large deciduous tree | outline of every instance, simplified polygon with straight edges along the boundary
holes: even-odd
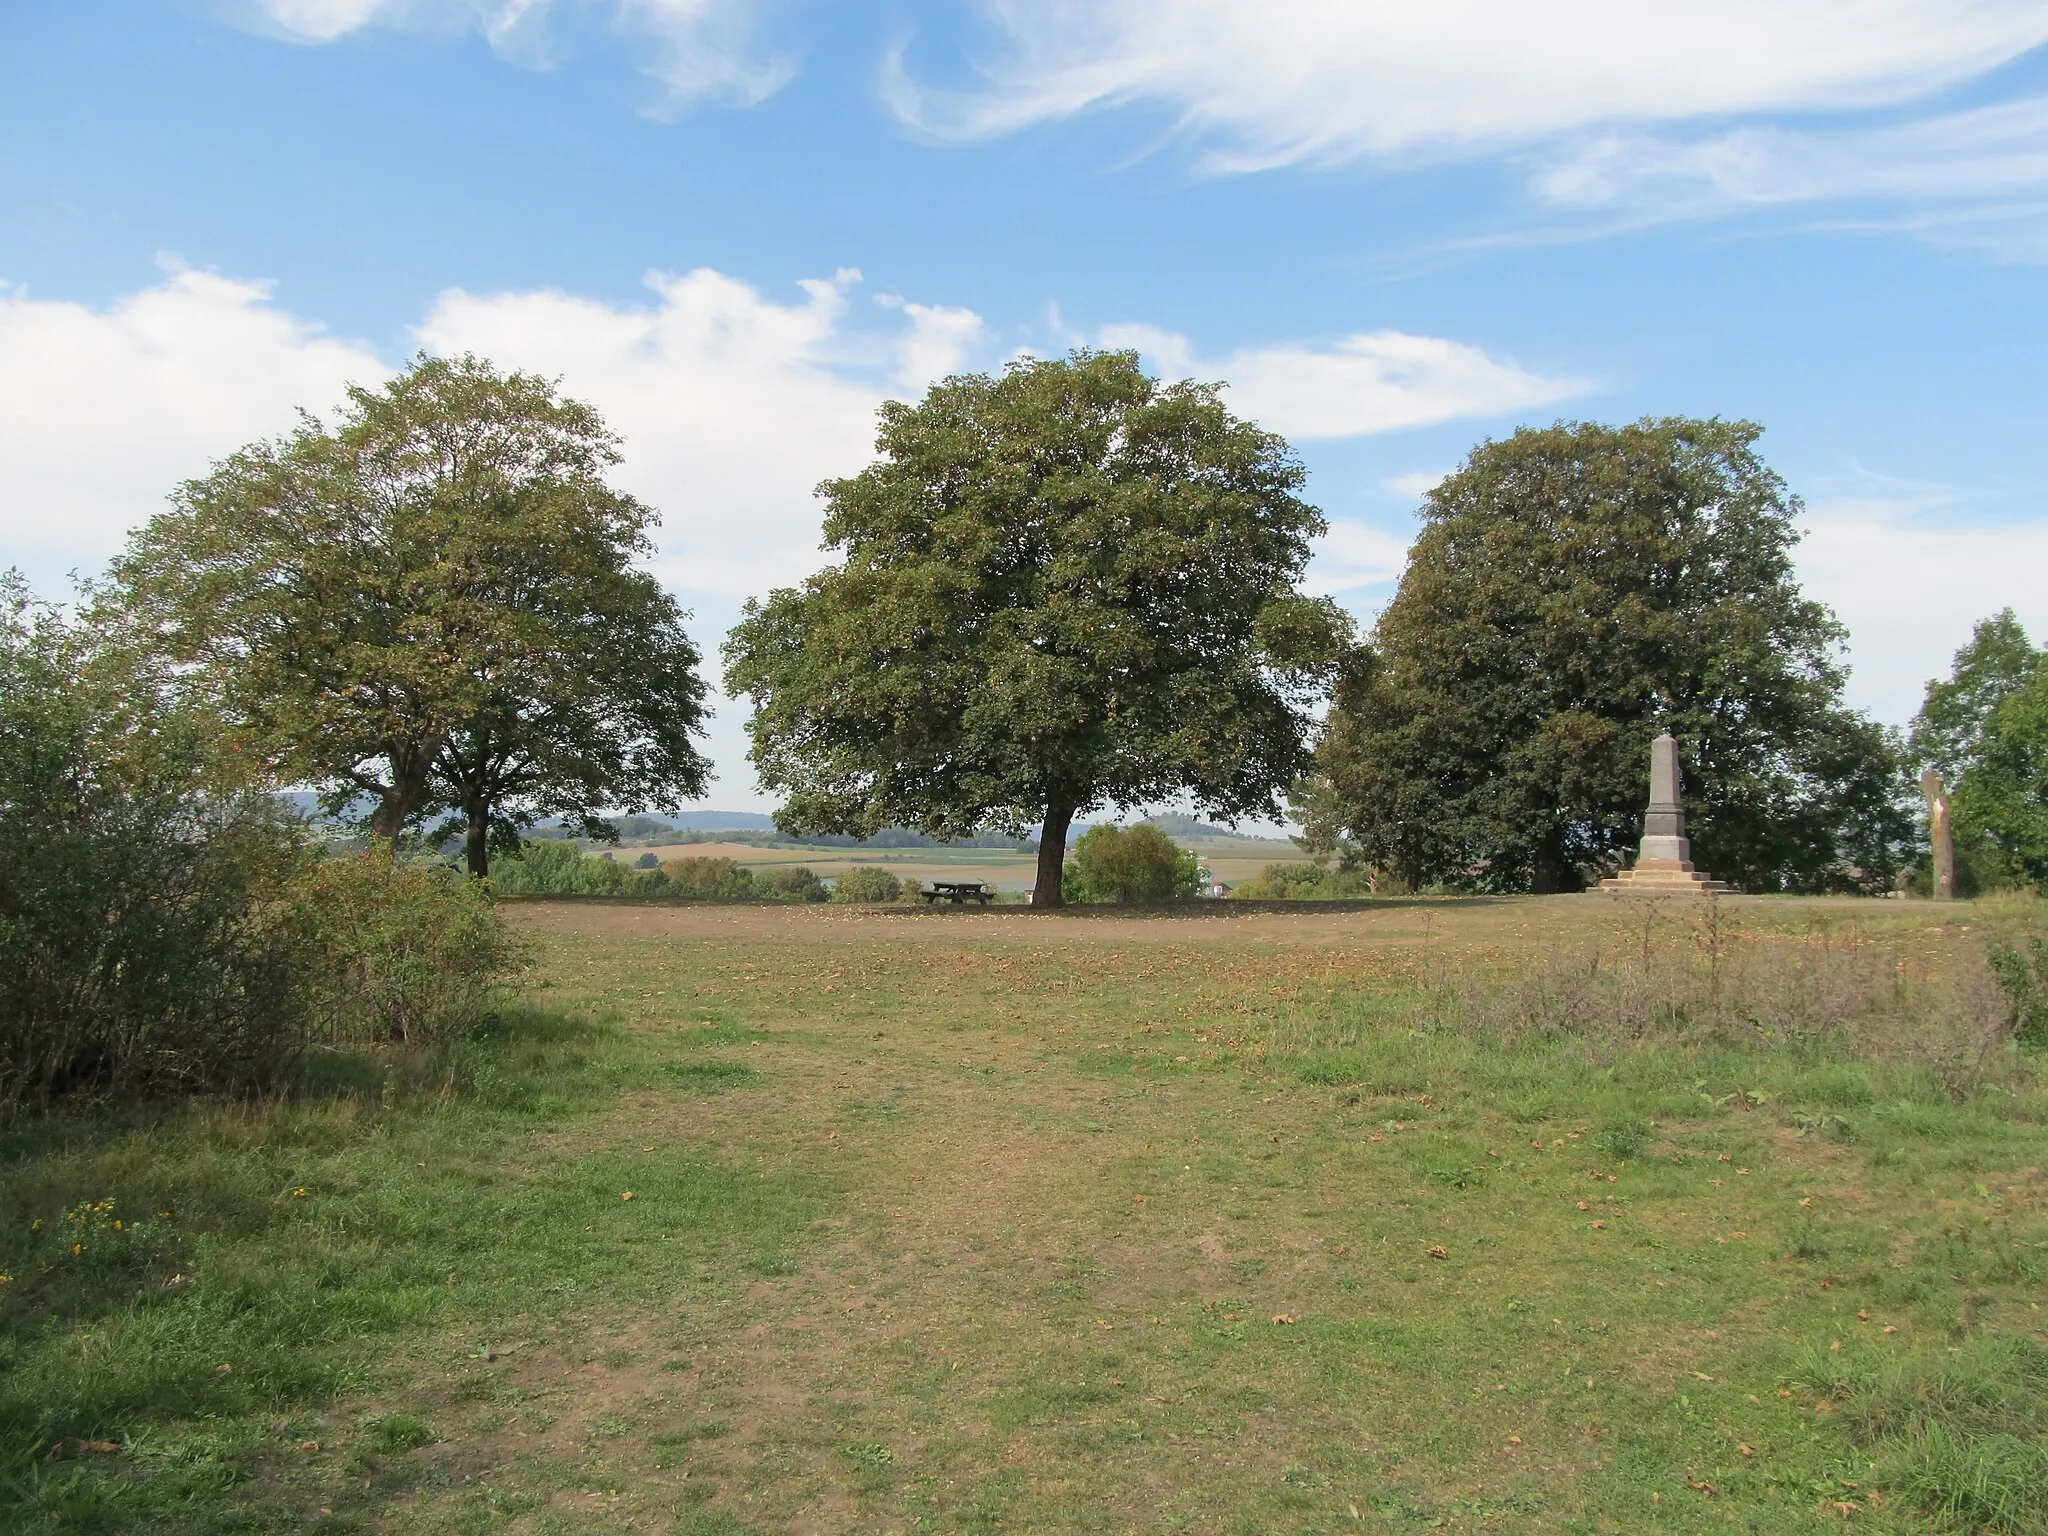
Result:
[[[2048,892],[2048,666],[2036,666],[2024,686],[2002,699],[1988,716],[1977,763],[1963,778],[1955,796],[1956,824],[1961,835],[1989,840],[2012,875]]]
[[[116,563],[108,609],[180,665],[252,756],[282,780],[317,784],[332,809],[368,802],[370,832],[393,843],[435,810],[453,811],[466,834],[471,871],[485,874],[490,845],[510,846],[536,815],[561,814],[595,829],[599,809],[669,808],[702,792],[708,766],[691,742],[705,714],[698,656],[675,602],[633,561],[651,552],[652,509],[605,483],[619,447],[596,413],[531,374],[500,374],[480,360],[422,357],[382,389],[354,388],[332,432],[311,416],[287,439],[250,445],[175,493],[171,510],[150,521]]]
[[[1913,724],[1911,746],[1916,761],[1939,769],[1952,786],[1959,882],[1965,891],[2011,877],[2048,888],[2048,668],[2010,608],[1975,625],[1971,641],[1955,654],[1950,678],[1928,683],[1924,704]]]
[[[752,696],[752,755],[764,785],[788,796],[779,820],[790,830],[869,833],[900,824],[946,838],[1042,823],[1034,905],[1058,906],[1067,834],[1077,813],[1183,795],[1218,816],[1275,815],[1277,792],[1307,765],[1308,703],[1348,632],[1341,612],[1295,591],[1323,518],[1297,497],[1304,473],[1282,440],[1230,415],[1211,386],[1149,379],[1133,354],[1077,352],[1065,359],[1014,363],[1003,375],[950,377],[917,403],[882,408],[876,463],[857,476],[825,483],[825,538],[841,562],[748,608],[726,645],[728,692]]]
[[[1952,787],[1978,763],[1992,715],[2006,698],[2023,690],[2040,666],[2042,653],[2036,650],[2010,607],[1974,625],[1971,640],[1954,655],[1950,678],[1927,683],[1923,705],[1913,721],[1909,745],[1917,762],[1940,770]]]
[[[1841,704],[1840,626],[1797,588],[1791,564],[1798,504],[1756,453],[1754,424],[1656,418],[1625,427],[1569,423],[1485,443],[1427,496],[1405,574],[1370,643],[1350,660],[1313,777],[1297,797],[1317,841],[1410,881],[1485,889],[1558,891],[1622,861],[1640,833],[1650,740],[1666,728],[1678,738],[1685,761],[1684,797],[1699,862],[1750,890],[1883,885],[1913,834],[1892,739]]]

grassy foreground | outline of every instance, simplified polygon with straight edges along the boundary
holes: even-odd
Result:
[[[1753,902],[1703,910],[1563,898],[1159,917],[522,906],[546,958],[522,1008],[491,1035],[437,1061],[322,1061],[293,1099],[18,1124],[0,1154],[0,1529],[32,1531],[1316,1532],[1320,1531],[2048,1530],[2047,1090],[2028,1058],[1980,1044],[1995,999],[1980,973],[1986,931],[2040,924],[2039,908]]]

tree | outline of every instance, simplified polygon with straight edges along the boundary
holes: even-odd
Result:
[[[474,683],[481,706],[452,730],[438,757],[426,805],[450,814],[444,831],[463,831],[469,872],[486,876],[490,850],[517,851],[524,831],[545,816],[561,816],[582,837],[616,842],[618,825],[600,812],[607,807],[674,810],[705,791],[710,767],[692,741],[705,714],[699,652],[682,627],[683,614],[651,575],[614,563],[600,546],[581,545],[566,551],[551,572],[538,572],[523,594],[535,633],[529,644],[479,660]]]
[[[1957,829],[1963,842],[1988,841],[2009,871],[2028,882],[2048,890],[2048,667],[2035,665],[2022,686],[2008,693],[1991,708],[1953,797]]]
[[[1076,352],[1065,360],[1016,362],[1002,375],[945,379],[917,406],[893,402],[881,408],[878,462],[857,476],[825,483],[825,539],[842,561],[749,607],[725,646],[727,691],[752,697],[751,752],[764,786],[788,794],[777,821],[789,831],[868,833],[903,824],[943,839],[1043,823],[1033,904],[1057,906],[1067,834],[1075,816],[1101,806],[1131,807],[1181,792],[1214,815],[1277,814],[1276,793],[1307,765],[1308,702],[1349,631],[1336,607],[1294,591],[1323,518],[1295,495],[1305,476],[1283,441],[1231,416],[1212,386],[1151,380],[1131,353]]]
[[[599,807],[672,808],[701,793],[709,767],[691,744],[705,714],[698,656],[673,599],[631,561],[650,552],[651,509],[604,483],[619,448],[595,412],[530,374],[501,375],[479,359],[421,358],[380,391],[353,386],[335,431],[308,416],[290,438],[249,446],[181,489],[116,563],[110,606],[149,645],[183,666],[250,755],[283,780],[313,783],[335,811],[368,801],[371,833],[392,843],[434,810],[453,811],[466,834],[471,871],[486,874],[490,845],[511,849],[536,816],[559,813],[600,837]]]
[[[1931,680],[1910,733],[1909,756],[1914,766],[1938,769],[1952,795],[1956,894],[1973,895],[2025,873],[2024,857],[2014,858],[2031,839],[2027,831],[2026,704],[2017,705],[2000,730],[1993,727],[2003,707],[2043,674],[2040,656],[2009,607],[1975,625],[1971,640],[1955,654],[1948,680]],[[1997,756],[1997,767],[1987,773],[1987,754]]]
[[[1123,829],[1110,825],[1094,825],[1076,842],[1073,859],[1065,872],[1075,900],[1123,904],[1152,903],[1192,898],[1199,892],[1200,864],[1193,852],[1179,847],[1160,829],[1144,822]]]
[[[2039,667],[2041,653],[2036,651],[2010,607],[1974,625],[1972,639],[1954,655],[1950,679],[1928,682],[1924,702],[1912,725],[1909,748],[1916,764],[1937,768],[1952,788],[1977,764],[1992,714],[2004,699],[2023,689]]]
[[[1344,674],[1313,779],[1297,797],[1314,840],[1409,881],[1503,890],[1559,891],[1621,861],[1639,835],[1650,741],[1663,728],[1678,736],[1686,762],[1685,800],[1699,862],[1747,889],[1874,887],[1888,882],[1913,832],[1895,747],[1883,731],[1841,705],[1840,628],[1826,609],[1800,595],[1790,567],[1798,504],[1752,448],[1761,429],[1743,422],[1650,419],[1628,427],[1567,423],[1482,444],[1426,498],[1422,526],[1396,596]]]

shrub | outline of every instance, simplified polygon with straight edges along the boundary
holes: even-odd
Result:
[[[1063,870],[1062,889],[1065,899],[1086,902],[1135,903],[1169,901],[1193,897],[1199,889],[1200,867],[1193,852],[1181,849],[1157,827],[1143,823],[1124,829],[1105,825],[1093,826],[1078,840]]]
[[[570,840],[550,838],[527,842],[517,854],[500,858],[492,864],[491,887],[498,894],[561,896],[652,896],[667,892],[671,882],[652,853],[643,854],[629,866],[608,853],[589,855]],[[717,861],[680,861],[730,863]]]
[[[822,902],[829,898],[830,893],[820,877],[806,866],[785,866],[762,872],[753,878],[756,892],[770,900],[788,902]]]
[[[93,637],[32,602],[18,576],[0,577],[0,1109],[68,1093],[137,1093],[240,1085],[269,1079],[293,1058],[304,1032],[308,1002],[300,983],[307,947],[276,898],[302,862],[295,825],[272,799],[229,782],[201,724],[163,708],[146,679],[123,667]]]
[[[2031,1047],[2048,1046],[2048,941],[2036,936],[2029,940],[2025,951],[1999,940],[1989,946],[1987,960],[1991,971],[2010,1006],[2009,1029],[2014,1038]]]
[[[1357,898],[1372,893],[1370,876],[1363,872],[1328,868],[1310,863],[1291,862],[1268,864],[1258,876],[1231,889],[1230,897],[1242,899],[1289,899],[1304,900]]]
[[[537,839],[525,843],[517,854],[503,857],[493,862],[490,880],[494,890],[508,894],[569,895],[578,893],[580,866],[587,861],[579,847],[567,839]]]
[[[584,855],[580,854],[572,871],[573,893],[580,895],[615,895],[621,893],[627,883],[627,871],[608,855]]]
[[[860,866],[844,871],[838,878],[831,893],[835,902],[854,904],[894,903],[902,897],[903,882],[889,871],[871,866]]]
[[[470,1033],[489,1015],[499,986],[526,964],[524,951],[492,908],[488,886],[447,869],[401,864],[377,852],[320,860],[297,884],[292,894],[299,922],[316,938],[320,961],[315,1024],[332,1043],[432,1045]]]
[[[728,857],[685,857],[666,861],[661,866],[661,872],[667,879],[671,894],[687,899],[704,900],[727,900],[742,899],[755,895],[754,882],[750,872]]]

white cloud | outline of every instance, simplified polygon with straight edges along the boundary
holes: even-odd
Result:
[[[919,391],[931,382],[961,370],[986,332],[981,317],[970,309],[918,304],[892,294],[878,295],[876,302],[888,308],[900,309],[911,322],[912,331],[902,344],[899,378],[911,388]]]
[[[1122,324],[1105,327],[1098,336],[1103,346],[1136,348],[1166,374],[1226,380],[1231,407],[1269,429],[1299,440],[1346,437],[1431,425],[1459,418],[1501,416],[1567,399],[1592,387],[1586,380],[1533,373],[1464,343],[1388,330],[1354,334],[1328,348],[1274,347],[1240,349],[1223,361],[1208,364],[1195,358],[1187,338],[1148,325]]]
[[[22,288],[0,285],[0,547],[8,558],[39,555],[96,564],[117,549],[126,531],[160,510],[170,489],[248,441],[291,429],[298,406],[326,409],[338,401],[347,382],[377,382],[388,370],[367,347],[334,338],[272,305],[270,285],[179,269],[154,286],[103,309],[35,298]]]
[[[1262,0],[991,0],[988,8],[1010,43],[1006,55],[984,66],[979,89],[947,94],[921,90],[896,69],[888,88],[899,113],[936,133],[978,137],[1094,108],[1153,103],[1213,146],[1215,166],[1239,169],[1304,161],[1482,152],[1618,122],[1654,123],[1765,112],[1853,109],[1904,102],[1971,77],[2048,42],[2048,11],[2036,0],[1548,0],[1433,0]]]
[[[848,325],[849,295],[858,273],[804,283],[804,302],[780,306],[734,278],[701,269],[682,276],[652,275],[653,306],[625,309],[564,293],[444,294],[417,333],[422,345],[438,353],[472,350],[498,363],[561,377],[564,390],[595,405],[626,442],[621,482],[665,513],[662,574],[679,588],[731,600],[797,579],[815,567],[820,510],[812,491],[821,479],[854,473],[871,459],[876,409],[889,392],[918,392],[934,376],[958,368],[981,323],[971,311],[894,303],[910,322],[906,330],[867,338]]]
[[[883,330],[861,322],[850,303],[859,273],[803,283],[796,303],[774,303],[745,283],[710,270],[650,275],[651,304],[620,307],[562,292],[442,293],[413,334],[431,352],[473,351],[499,365],[559,378],[566,393],[593,403],[626,441],[620,481],[664,513],[664,575],[683,588],[729,602],[800,577],[817,563],[818,481],[856,471],[872,458],[876,408],[889,394],[918,394],[932,379],[968,364],[984,328],[974,311],[889,300]],[[118,549],[126,533],[162,508],[168,491],[244,443],[291,429],[299,408],[331,412],[349,382],[379,383],[392,369],[366,345],[338,340],[273,303],[271,285],[182,270],[101,310],[0,288],[0,558],[55,556],[94,565]]]
[[[973,311],[894,301],[883,331],[865,330],[851,300],[858,272],[805,283],[796,303],[776,303],[734,278],[702,270],[650,277],[651,303],[621,307],[564,293],[441,294],[414,335],[423,347],[442,352],[473,350],[497,363],[560,377],[565,392],[593,403],[626,441],[620,482],[665,514],[657,572],[704,610],[696,627],[715,668],[717,635],[744,597],[799,579],[819,565],[817,481],[857,471],[872,458],[876,407],[891,393],[918,393],[930,379],[968,363],[982,327]],[[298,406],[329,412],[349,382],[379,383],[392,370],[365,346],[337,340],[273,304],[271,285],[182,270],[104,309],[43,300],[0,285],[0,563],[99,565],[184,480],[248,441],[290,429]],[[721,769],[720,802],[753,805],[739,709],[722,710],[708,744]]]
[[[1444,477],[1443,472],[1423,471],[1391,477],[1382,482],[1384,489],[1407,500],[1419,501],[1438,485]]]
[[[1405,566],[1410,539],[1376,527],[1348,520],[1331,519],[1328,533],[1318,542],[1303,586],[1316,595],[1334,594],[1397,581]]]
[[[789,57],[761,53],[753,34],[759,0],[585,0],[573,8],[550,0],[243,0],[243,15],[260,30],[298,42],[320,45],[372,26],[441,33],[475,30],[504,58],[533,67],[546,66],[556,54],[557,11],[599,9],[611,30],[643,44],[647,51],[643,68],[663,85],[672,104],[708,97],[750,106],[772,94],[794,74],[795,64]]]
[[[1692,214],[1820,199],[1867,198],[1921,202],[1962,202],[2038,195],[2048,188],[2048,98],[2036,97],[1902,124],[1856,129],[1798,129],[1746,127],[1691,141],[1641,134],[1609,133],[1579,145],[1539,170],[1532,183],[1539,196],[1558,206],[1597,209],[1647,209],[1663,214]]]
[[[1823,503],[1807,515],[1796,561],[1807,594],[1831,606],[1850,633],[1851,701],[1877,718],[1902,724],[1919,708],[1926,680],[1947,675],[1954,652],[1968,641],[1974,622],[2011,605],[2037,644],[2048,640],[2048,594],[2039,574],[2048,570],[2048,521],[1957,527],[1952,516],[1938,520],[1923,511],[1924,501],[1903,503],[1870,500]]]

